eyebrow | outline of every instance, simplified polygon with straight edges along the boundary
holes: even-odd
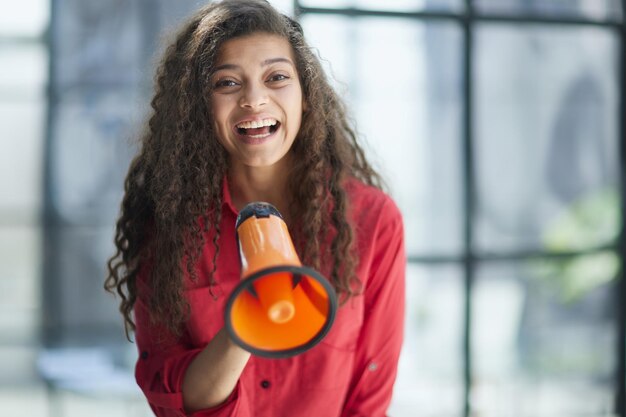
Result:
[[[294,66],[293,62],[289,59],[284,57],[275,57],[277,58],[272,58],[265,60],[261,62],[261,66],[267,66],[275,63],[282,62],[290,64],[292,66]],[[216,67],[213,72],[217,72],[218,71],[227,69],[234,70],[241,68],[237,65],[233,64],[223,64]]]

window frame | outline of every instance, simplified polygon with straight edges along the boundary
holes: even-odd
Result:
[[[463,329],[463,417],[471,416],[470,398],[473,369],[471,358],[472,291],[477,263],[488,261],[506,261],[544,259],[565,259],[607,249],[619,254],[620,268],[616,281],[617,341],[615,348],[618,353],[617,358],[614,411],[618,416],[626,417],[626,307],[623,301],[626,297],[626,117],[618,118],[619,182],[621,230],[615,243],[580,251],[563,252],[533,251],[513,251],[503,254],[492,254],[477,250],[474,240],[475,231],[473,221],[476,209],[475,190],[476,181],[475,168],[473,123],[474,117],[473,101],[474,97],[473,77],[474,55],[474,41],[476,26],[486,22],[497,23],[550,26],[598,27],[615,32],[619,39],[619,80],[618,115],[624,115],[626,108],[626,23],[623,16],[626,11],[626,0],[621,0],[622,17],[618,19],[595,20],[583,17],[560,16],[556,15],[546,16],[536,13],[487,13],[479,11],[473,0],[461,0],[462,8],[458,11],[391,11],[355,8],[326,8],[305,6],[298,0],[293,1],[294,18],[299,19],[306,15],[331,15],[357,18],[362,17],[400,18],[423,22],[444,21],[456,23],[461,28],[462,36],[462,111],[461,131],[462,165],[462,251],[460,255],[424,255],[408,255],[409,264],[461,264],[464,284]]]

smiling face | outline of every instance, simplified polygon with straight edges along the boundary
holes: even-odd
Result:
[[[213,90],[211,99],[214,123],[219,141],[226,149],[230,156],[231,166],[235,170],[247,167],[264,167],[273,166],[280,167],[288,161],[287,155],[294,141],[300,127],[303,108],[303,96],[290,43],[282,37],[264,33],[257,33],[226,41],[221,47],[211,79]]]

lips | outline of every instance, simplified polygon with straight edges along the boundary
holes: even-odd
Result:
[[[263,119],[248,120],[240,122],[235,125],[235,130],[240,137],[254,140],[263,139],[271,135],[277,131],[280,126],[280,122],[272,118],[265,118]]]

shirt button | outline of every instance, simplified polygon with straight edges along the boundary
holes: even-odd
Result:
[[[141,358],[145,360],[146,359],[148,358],[148,353],[147,351],[143,351],[141,354]]]
[[[260,385],[261,385],[262,388],[265,389],[269,388],[271,384],[270,381],[266,380],[263,380]]]
[[[378,364],[374,362],[373,362],[368,365],[368,370],[372,372],[376,371],[378,368]]]

